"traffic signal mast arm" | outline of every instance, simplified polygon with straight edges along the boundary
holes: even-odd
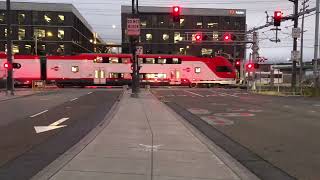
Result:
[[[258,27],[256,27],[248,31],[247,30],[247,34],[251,33],[264,28],[271,26],[275,25],[274,24],[273,22],[270,22],[266,24]],[[307,11],[298,13],[298,16],[301,16],[305,14],[308,14],[315,11],[317,9],[315,8],[310,8],[312,9],[307,9],[305,10]],[[294,16],[292,13],[291,15],[290,15],[283,17],[282,18],[282,22],[289,20],[293,20]]]

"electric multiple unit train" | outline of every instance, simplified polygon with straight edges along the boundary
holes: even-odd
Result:
[[[73,56],[44,56],[44,57],[25,55],[17,55],[13,56],[13,62],[21,64],[21,69],[14,69],[13,75],[15,80],[15,85],[31,85],[33,80],[46,80],[47,83],[55,83],[58,87],[69,86],[67,85],[78,86],[103,85],[130,85],[132,77],[132,54],[81,54]],[[236,70],[226,58],[217,56],[213,58],[177,55],[151,54],[138,55],[140,78],[141,84],[160,85],[187,85],[193,87],[199,85],[212,85],[216,84],[225,85],[236,84]],[[6,77],[7,69],[3,66],[7,62],[5,53],[0,53],[0,79]]]

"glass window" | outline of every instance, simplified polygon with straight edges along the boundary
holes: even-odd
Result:
[[[46,30],[42,29],[35,28],[34,31],[34,36],[40,38],[44,38],[46,35],[45,31]]]
[[[181,60],[177,58],[173,58],[172,60],[173,64],[181,64]]]
[[[119,63],[119,58],[115,57],[110,57],[109,59],[109,63]]]
[[[59,16],[58,14],[58,21],[59,23],[63,23],[65,19],[65,16],[60,14]]]
[[[196,24],[197,28],[202,28],[203,23],[201,22],[197,22]]]
[[[19,53],[19,46],[17,45],[12,45],[12,51],[14,54]]]
[[[65,33],[63,29],[58,29],[58,38],[62,40],[64,39],[64,33]]]
[[[146,20],[142,20],[141,23],[141,28],[146,28],[147,26],[147,21]]]
[[[217,66],[216,69],[217,72],[233,72],[231,68],[227,66]]]
[[[64,52],[64,44],[60,44],[57,50],[58,55],[59,54],[63,54]]]
[[[75,73],[79,72],[79,66],[72,66],[71,70],[74,74]]]
[[[138,58],[138,64],[143,64],[143,58]]]
[[[130,58],[122,58],[122,63],[126,63],[124,64],[130,63]]]
[[[212,55],[213,51],[213,49],[202,48],[201,50],[201,54],[204,55]]]
[[[214,22],[210,22],[207,24],[207,28],[217,28],[218,27],[218,23]]]
[[[32,46],[29,44],[25,44],[25,49],[27,53],[27,54],[31,54],[32,50]]]
[[[164,58],[159,58],[158,60],[158,64],[166,64],[166,59]]]
[[[174,43],[178,43],[178,42],[183,40],[184,39],[180,36],[180,32],[174,32]]]
[[[148,33],[147,35],[146,33],[146,39],[147,41],[151,41],[152,39],[152,34]]]
[[[219,36],[218,32],[213,32],[213,36],[212,37],[214,41],[219,41]]]
[[[124,73],[109,73],[109,78],[124,78]]]
[[[21,40],[25,39],[26,31],[24,28],[19,28],[18,33],[18,39]]]
[[[201,72],[201,68],[199,67],[195,67],[195,73],[200,73]]]
[[[48,36],[46,37],[52,37],[53,35],[54,34],[50,31],[47,31],[46,35]]]
[[[0,23],[5,23],[5,13],[3,12],[1,13],[0,14]]]
[[[186,49],[184,48],[179,48],[179,54],[186,54]]]
[[[18,13],[18,22],[19,24],[23,24],[25,21],[25,16],[27,16],[23,13]]]
[[[146,58],[146,64],[155,64],[155,58]]]
[[[184,27],[185,23],[185,19],[181,18],[180,21],[180,27]]]
[[[44,17],[45,22],[50,23],[52,22],[52,18],[47,14],[45,14]]]
[[[167,34],[163,34],[163,40],[165,41],[169,40],[169,35]]]

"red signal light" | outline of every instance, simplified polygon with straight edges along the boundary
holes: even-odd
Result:
[[[223,40],[226,42],[228,42],[232,41],[232,35],[229,33],[225,33],[223,36]]]
[[[274,26],[280,26],[281,25],[282,17],[282,12],[280,11],[275,11],[274,14]]]
[[[236,66],[240,66],[240,61],[238,59],[236,62]]]
[[[179,22],[180,20],[181,8],[178,6],[173,6],[172,9],[172,13],[173,21],[175,22]]]
[[[4,68],[7,69],[9,68],[9,63],[4,63]]]
[[[199,42],[202,41],[203,38],[201,33],[198,33],[194,35],[195,41]]]

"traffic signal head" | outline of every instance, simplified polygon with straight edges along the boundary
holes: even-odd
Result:
[[[195,35],[195,40],[198,42],[202,41],[202,34],[198,33],[196,34]]]
[[[6,62],[7,63],[3,63],[5,64],[3,65],[5,69],[9,69],[10,65],[10,64]]]
[[[12,64],[14,69],[20,69],[21,68],[21,64],[19,63],[14,63]]]
[[[252,63],[248,63],[246,66],[247,71],[251,71],[254,70],[254,64]]]
[[[225,33],[224,33],[223,37],[223,41],[226,42],[231,42],[237,39],[236,38],[233,34],[232,34],[227,32]]]
[[[236,66],[240,66],[240,60],[236,60],[235,64]]]
[[[282,17],[282,12],[280,11],[275,11],[274,14],[274,26],[280,26],[281,25]]]
[[[180,22],[180,20],[181,8],[178,6],[173,6],[172,9],[172,13],[173,21],[176,22]]]

